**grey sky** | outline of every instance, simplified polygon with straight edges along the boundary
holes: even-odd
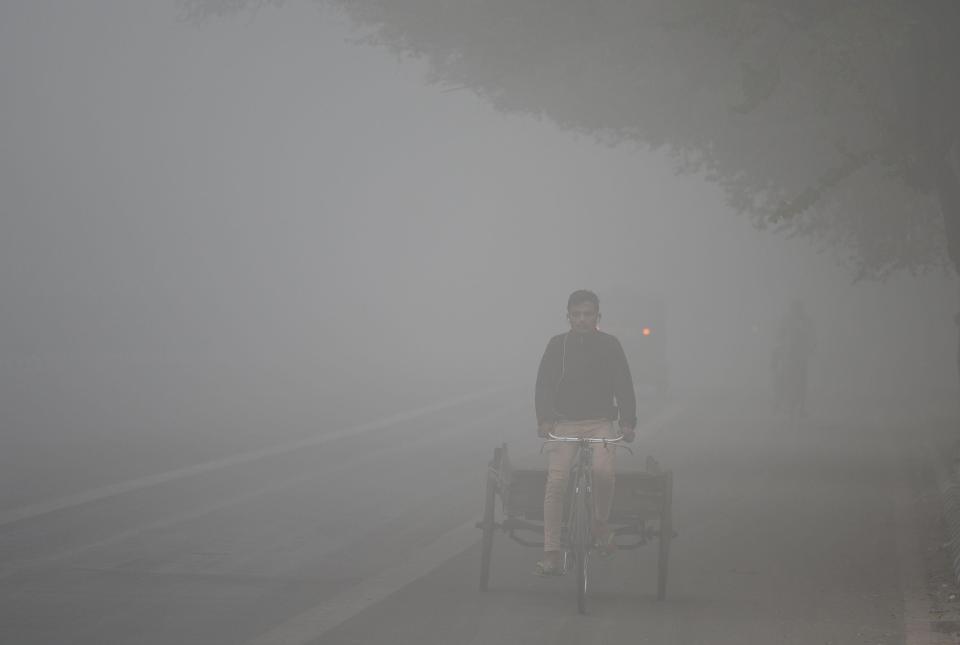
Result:
[[[97,0],[81,3],[24,0],[0,5],[0,270],[4,380],[19,392],[53,392],[64,401],[108,401],[114,392],[135,389],[128,375],[138,373],[147,400],[183,376],[239,393],[293,387],[307,400],[312,389],[368,377],[530,381],[546,339],[564,328],[563,307],[568,291],[584,286],[605,293],[663,293],[668,301],[672,372],[681,383],[764,385],[772,324],[793,296],[805,297],[820,329],[819,387],[898,387],[917,382],[952,387],[955,295],[951,279],[899,277],[887,285],[850,285],[850,277],[804,241],[775,238],[725,209],[719,191],[695,178],[675,178],[664,157],[633,149],[606,147],[535,118],[498,114],[470,93],[429,86],[421,64],[348,40],[363,36],[338,15],[305,2],[200,24],[178,22],[175,2]]]

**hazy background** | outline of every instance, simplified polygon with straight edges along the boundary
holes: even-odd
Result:
[[[576,287],[597,290],[609,325],[618,326],[616,294],[661,294],[667,303],[671,373],[677,387],[766,387],[772,328],[792,298],[803,297],[817,325],[819,347],[812,366],[812,397],[844,392],[877,394],[956,388],[956,285],[952,276],[899,277],[886,284],[854,284],[833,253],[754,229],[724,206],[720,191],[695,177],[676,178],[665,156],[628,147],[611,148],[557,129],[549,121],[498,114],[468,91],[447,91],[427,84],[423,65],[353,41],[364,37],[340,15],[305,2],[200,24],[179,21],[176,2],[22,0],[0,4],[0,421],[4,433],[161,433],[223,430],[246,435],[322,427],[335,414],[344,420],[497,383],[530,386],[547,337],[564,330],[565,296]]]

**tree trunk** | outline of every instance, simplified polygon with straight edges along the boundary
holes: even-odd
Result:
[[[948,254],[957,275],[960,275],[960,144],[956,140],[947,149],[935,168],[935,184],[944,223]],[[957,354],[957,365],[958,385],[960,385],[960,312],[953,317],[958,329]]]
[[[960,146],[955,140],[952,145],[948,147],[936,164],[934,169],[936,184],[936,189],[944,222],[948,255],[958,275],[960,275]]]
[[[944,65],[951,65],[957,52],[956,40],[953,30],[960,13],[954,0],[928,0],[918,6],[922,8],[914,32],[917,72],[914,76],[915,88],[914,103],[911,107],[915,118],[917,141],[923,167],[937,195],[944,224],[947,252],[956,274],[960,277],[960,136],[954,126],[957,101],[955,86],[952,82],[952,70],[944,77],[942,70]],[[957,377],[960,386],[960,312],[953,317],[958,329],[957,352]]]

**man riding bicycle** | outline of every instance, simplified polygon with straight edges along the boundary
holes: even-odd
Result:
[[[629,443],[635,438],[636,402],[631,373],[621,344],[614,336],[599,331],[599,299],[594,292],[579,289],[569,296],[567,310],[571,330],[550,339],[540,363],[536,386],[535,403],[539,437],[546,438],[550,434],[567,437],[613,438],[621,433]],[[537,575],[559,575],[563,573],[561,542],[561,525],[564,499],[570,467],[576,453],[576,445],[569,443],[552,443],[547,447],[548,467],[544,506],[544,558],[536,564]],[[615,549],[612,533],[607,524],[614,493],[614,446],[603,445],[594,450],[593,465],[594,503],[593,534],[601,554],[610,555]],[[614,435],[613,422],[618,422],[620,432]]]

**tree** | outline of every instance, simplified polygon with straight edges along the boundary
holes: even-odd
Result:
[[[955,67],[960,47],[954,35],[960,23],[960,5],[950,0],[765,0],[457,0],[325,0],[372,30],[369,41],[427,60],[434,83],[472,89],[499,109],[547,117],[563,128],[588,133],[609,144],[629,140],[669,151],[682,172],[699,173],[724,187],[730,205],[751,216],[755,224],[812,236],[849,250],[858,277],[882,278],[896,270],[924,271],[950,265],[960,271],[960,89]],[[190,17],[231,12],[283,0],[182,0]]]

